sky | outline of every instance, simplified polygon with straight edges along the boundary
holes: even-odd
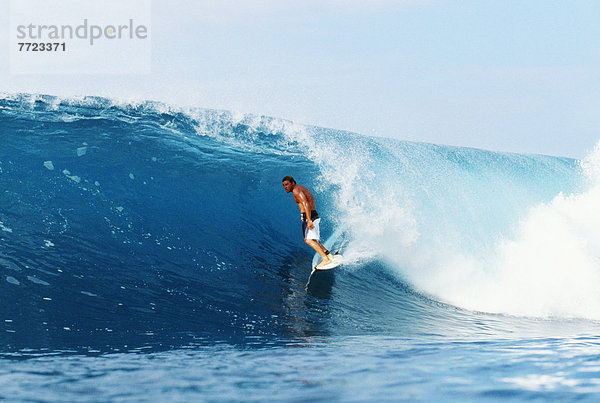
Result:
[[[371,0],[309,0],[303,1],[271,0],[151,0],[151,71],[141,74],[11,74],[8,57],[0,57],[0,92],[46,94],[65,96],[93,95],[133,101],[149,99],[176,105],[219,109],[278,117],[296,122],[350,131],[368,135],[511,152],[545,154],[583,158],[600,138],[600,2],[595,0]],[[0,53],[9,55],[9,0],[0,0]]]

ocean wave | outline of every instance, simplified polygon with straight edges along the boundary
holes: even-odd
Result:
[[[95,97],[66,98],[26,94],[4,94],[0,99],[0,132],[4,141],[0,154],[0,269],[3,275],[0,290],[10,304],[3,304],[5,346],[65,348],[90,345],[116,346],[173,343],[184,338],[233,340],[250,337],[280,337],[324,334],[431,332],[442,324],[448,332],[476,325],[478,319],[467,312],[486,312],[526,316],[600,319],[597,276],[600,239],[594,206],[598,198],[592,156],[584,169],[578,160],[536,155],[523,155],[368,137],[331,129],[308,126],[276,118],[194,108],[181,108],[149,101],[125,102]],[[313,257],[301,240],[296,207],[279,183],[286,174],[313,189],[324,221],[325,235],[343,227],[349,244],[344,251],[348,263],[338,270],[326,294],[313,295],[305,289]]]

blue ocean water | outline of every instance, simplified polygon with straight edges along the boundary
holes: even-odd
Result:
[[[595,399],[600,391],[600,214],[596,211],[600,199],[598,151],[582,161],[548,156],[513,154],[368,137],[331,129],[306,126],[279,119],[212,110],[180,108],[153,102],[129,103],[94,97],[70,98],[23,94],[0,97],[0,294],[0,399],[50,401],[160,400],[165,401],[221,400],[522,399]],[[346,264],[307,288],[313,255],[302,241],[297,207],[280,183],[286,174],[313,190],[322,220],[322,235],[344,239]]]

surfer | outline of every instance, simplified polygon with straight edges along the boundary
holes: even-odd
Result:
[[[294,201],[298,204],[301,214],[303,236],[306,243],[310,246],[321,256],[322,260],[317,267],[320,267],[333,262],[330,252],[319,242],[320,236],[319,227],[320,219],[316,209],[314,197],[309,190],[305,187],[297,184],[293,177],[289,176],[285,176],[282,180],[283,187],[287,193],[293,192]]]

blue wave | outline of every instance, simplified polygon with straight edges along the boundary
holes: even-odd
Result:
[[[535,316],[562,314],[567,317],[587,316],[563,306],[521,312],[474,298],[463,304],[464,290],[451,284],[463,277],[453,272],[457,256],[477,263],[475,270],[507,270],[496,266],[499,239],[510,239],[535,206],[551,203],[558,195],[584,193],[586,186],[579,161],[547,156],[531,156],[365,137],[342,131],[300,125],[284,120],[212,110],[177,108],[154,102],[131,104],[96,97],[70,98],[21,94],[0,98],[0,130],[3,146],[0,150],[0,290],[5,302],[0,309],[4,328],[0,335],[6,349],[38,348],[63,349],[117,349],[185,344],[191,340],[226,341],[275,340],[312,335],[392,334],[468,332],[480,326],[481,318],[463,309]],[[298,209],[280,185],[285,174],[314,189],[326,234],[343,227],[349,244],[345,252],[350,263],[336,272],[334,278],[315,294],[304,288],[310,272],[312,255],[300,238]],[[506,319],[497,331],[515,327],[512,319]]]

